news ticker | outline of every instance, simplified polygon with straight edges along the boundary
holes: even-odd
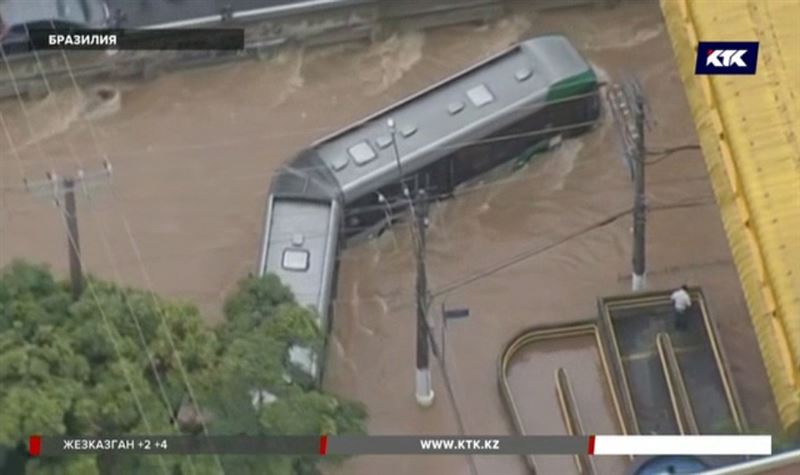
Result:
[[[28,47],[31,51],[56,49],[73,50],[242,50],[244,46],[244,30],[240,28],[173,29],[125,30],[121,29],[99,30],[65,30],[44,28],[44,29],[30,29]]]
[[[419,455],[468,454],[499,455],[508,454],[529,455],[770,455],[772,451],[772,438],[768,435],[698,435],[680,436],[664,435],[626,436],[604,435],[572,436],[356,436],[343,435],[324,436],[163,436],[53,437],[35,435],[29,438],[29,452],[31,456],[61,456],[69,454],[103,453],[199,455],[203,454],[238,455],[377,455],[415,454]]]

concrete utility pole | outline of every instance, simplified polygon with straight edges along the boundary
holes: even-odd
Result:
[[[609,88],[607,96],[623,148],[623,156],[628,166],[634,186],[633,229],[632,284],[632,291],[643,291],[646,286],[646,254],[645,250],[646,234],[646,215],[647,211],[646,196],[646,177],[645,173],[646,163],[645,130],[646,106],[640,84],[635,78],[619,84],[614,84]]]
[[[80,245],[75,192],[78,185],[85,191],[96,184],[99,178],[108,178],[111,174],[111,166],[108,162],[104,162],[103,170],[86,174],[80,169],[76,177],[60,177],[53,172],[48,172],[45,180],[33,183],[24,181],[27,190],[38,195],[50,195],[56,205],[62,212],[67,234],[68,253],[72,296],[74,300],[78,300],[83,292],[84,282]]]
[[[635,142],[634,173],[635,192],[634,205],[634,232],[632,291],[643,291],[646,286],[645,264],[646,258],[645,248],[646,216],[647,210],[645,186],[646,181],[645,172],[646,165],[645,160],[644,115],[642,96],[637,89],[635,96],[635,134],[633,138]]]
[[[417,237],[416,241],[417,281],[416,289],[417,299],[417,352],[416,356],[417,382],[416,398],[418,403],[425,408],[433,403],[434,395],[430,372],[429,351],[429,331],[427,317],[427,310],[429,305],[427,279],[425,260],[426,246],[426,235],[428,207],[428,200],[424,190],[419,190],[418,194],[420,201],[417,206],[411,205],[415,215],[415,223]]]
[[[415,397],[418,404],[423,407],[428,407],[433,404],[435,395],[432,386],[429,357],[429,332],[427,318],[427,311],[429,304],[425,259],[425,232],[427,225],[428,199],[423,190],[418,190],[419,206],[416,206],[406,183],[398,148],[395,121],[390,118],[387,123],[391,136],[392,145],[397,165],[402,192],[407,200],[412,212],[412,232],[414,249],[416,261],[416,362],[415,385]]]
[[[74,179],[65,177],[62,180],[61,186],[63,190],[64,198],[64,205],[63,212],[67,228],[70,275],[73,300],[78,300],[82,294],[83,288],[83,276],[80,252],[80,247],[77,214],[74,188],[76,183]]]

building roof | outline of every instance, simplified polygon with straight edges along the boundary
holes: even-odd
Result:
[[[721,9],[717,2],[662,0],[661,4],[697,127],[709,172],[781,418],[786,428],[800,428],[800,145],[798,139],[800,108],[800,32],[796,24],[800,15],[800,0],[786,0],[770,2],[750,0],[728,0]],[[747,76],[695,76],[694,67],[698,41],[759,41],[760,47],[756,74]]]
[[[399,102],[317,142],[314,147],[322,160],[339,182],[345,201],[349,202],[400,178],[388,122],[391,117],[395,123],[396,146],[404,173],[413,173],[463,145],[514,122],[541,105],[553,84],[590,70],[589,66],[567,39],[558,34],[531,39]]]

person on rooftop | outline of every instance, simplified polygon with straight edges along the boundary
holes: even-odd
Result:
[[[688,310],[692,305],[692,301],[686,285],[682,285],[681,287],[673,292],[670,297],[673,304],[675,319],[675,326],[677,330],[682,331],[686,330],[688,326]]]

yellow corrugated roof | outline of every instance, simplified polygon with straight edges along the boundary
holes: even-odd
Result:
[[[786,428],[800,428],[800,142],[800,11],[800,0],[662,0],[661,4],[698,131],[710,175],[780,414]],[[757,74],[750,76],[695,76],[694,70],[697,41],[760,41]]]

